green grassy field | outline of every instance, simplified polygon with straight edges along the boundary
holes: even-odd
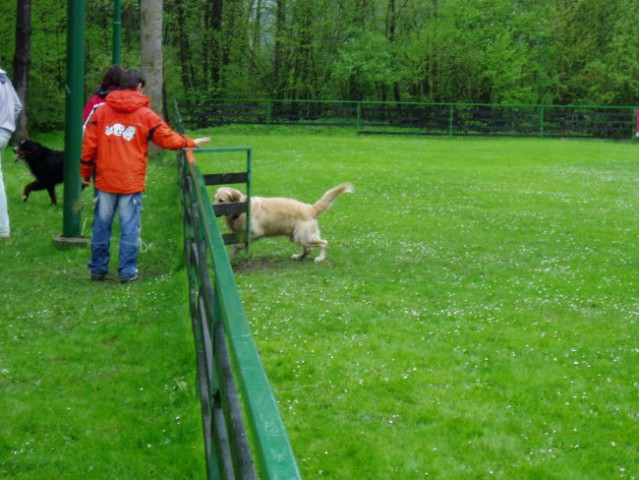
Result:
[[[329,242],[328,259],[321,264],[288,260],[298,248],[284,239],[260,240],[233,260],[242,299],[304,478],[581,479],[635,478],[639,476],[638,299],[637,146],[631,143],[598,141],[355,136],[349,132],[295,130],[219,129],[212,131],[213,146],[250,146],[254,149],[253,194],[288,196],[311,202],[336,183],[352,181],[356,192],[340,197],[320,219],[323,235]],[[9,192],[14,236],[0,245],[3,314],[0,326],[0,400],[4,418],[0,427],[0,478],[201,478],[203,465],[183,262],[175,168],[153,164],[144,211],[140,282],[126,286],[88,282],[86,250],[58,250],[50,242],[61,230],[61,208],[49,208],[46,194],[37,192],[27,204],[19,203],[19,190],[29,175],[3,158],[3,169]],[[204,153],[196,157],[203,173],[225,171],[239,160]]]
[[[128,285],[90,282],[86,264],[89,258],[89,248],[61,249],[53,245],[53,238],[62,233],[62,206],[52,207],[46,192],[33,192],[27,203],[20,203],[22,187],[31,178],[25,165],[13,163],[13,155],[5,151],[2,166],[9,199],[12,237],[0,242],[0,291],[2,310],[0,324],[0,479],[84,479],[203,478],[204,464],[199,403],[195,395],[194,352],[187,305],[187,281],[183,270],[180,204],[175,165],[151,165],[148,194],[144,201],[142,236],[145,245],[139,262],[141,281]],[[90,236],[91,214],[90,210],[91,192],[87,190],[84,195],[83,235]],[[61,136],[40,137],[47,145],[61,148]],[[117,262],[117,235],[111,249]],[[62,204],[62,189],[57,193]]]

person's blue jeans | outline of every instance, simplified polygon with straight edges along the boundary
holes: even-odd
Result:
[[[120,226],[120,240],[118,276],[122,279],[129,279],[137,275],[137,262],[141,223],[142,199],[142,193],[128,194],[115,194],[103,192],[95,189],[93,231],[91,245],[91,259],[88,265],[91,274],[100,276],[107,274],[110,257],[110,244],[113,222],[117,210],[119,212]]]

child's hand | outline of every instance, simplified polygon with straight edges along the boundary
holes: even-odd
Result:
[[[210,141],[210,139],[209,137],[206,137],[202,138],[198,138],[193,140],[197,147],[198,145],[198,148],[201,143],[206,143]]]

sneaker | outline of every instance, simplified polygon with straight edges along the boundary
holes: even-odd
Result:
[[[106,275],[104,274],[91,274],[91,281],[104,281]]]
[[[138,279],[138,275],[136,274],[131,277],[119,277],[118,282],[123,284],[135,281]]]

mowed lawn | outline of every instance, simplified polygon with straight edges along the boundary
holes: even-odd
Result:
[[[356,192],[340,197],[320,219],[323,237],[329,241],[328,257],[322,264],[289,260],[298,248],[284,239],[260,240],[233,260],[240,293],[304,478],[365,479],[441,478],[446,479],[603,479],[639,477],[639,383],[638,217],[639,147],[633,143],[589,140],[439,138],[359,135],[342,131],[212,129],[213,145],[253,147],[253,195],[294,197],[312,203],[327,189],[346,180],[353,183]],[[192,345],[186,314],[186,281],[183,268],[175,170],[165,165],[152,165],[142,233],[149,247],[142,253],[139,283],[95,285],[87,280],[85,252],[63,252],[50,245],[49,238],[60,233],[62,210],[48,206],[44,192],[24,205],[17,201],[26,174],[3,159],[16,236],[0,245],[1,291],[9,306],[0,321],[0,402],[5,413],[0,429],[0,478],[55,478],[40,472],[58,473],[61,478],[197,478],[202,465]],[[243,159],[230,155],[200,153],[196,157],[203,173],[234,171]]]

